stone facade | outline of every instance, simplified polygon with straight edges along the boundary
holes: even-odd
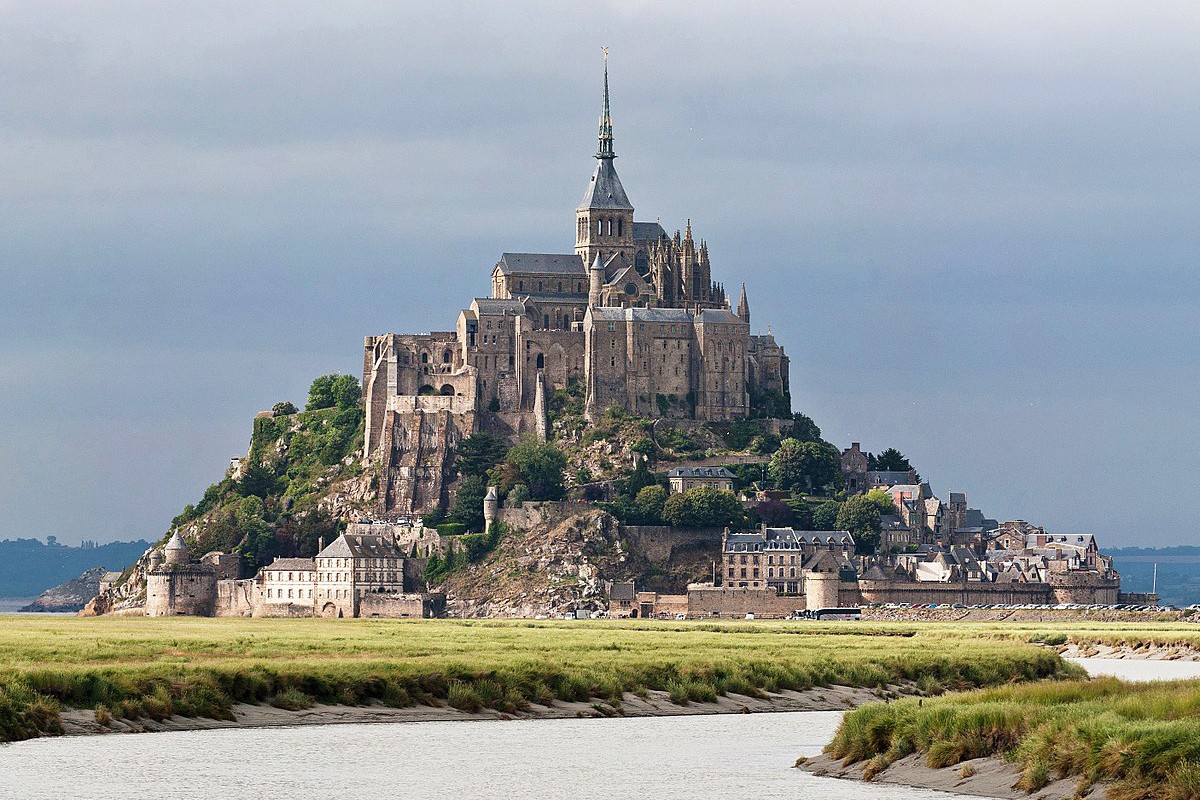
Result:
[[[735,475],[724,467],[679,467],[669,471],[667,475],[671,493],[682,493],[694,488],[705,486],[724,491],[732,491]]]
[[[639,222],[616,172],[605,76],[605,99],[595,170],[575,215],[574,250],[568,253],[504,253],[491,271],[491,297],[474,298],[459,314],[454,331],[370,336],[364,340],[363,381],[366,413],[365,458],[381,465],[380,517],[412,516],[450,502],[451,456],[460,439],[481,428],[507,437],[546,436],[546,395],[578,384],[583,391],[589,416],[613,406],[640,415],[723,421],[748,415],[754,392],[789,396],[789,359],[770,333],[751,336],[749,304],[744,285],[736,314],[732,312],[723,285],[714,281],[707,243],[694,237],[690,223],[672,236],[658,223]]]
[[[203,562],[191,562],[186,546],[176,532],[162,551],[152,551],[146,578],[146,615],[151,616],[195,615],[200,616],[280,617],[392,617],[437,616],[445,613],[444,597],[422,591],[425,560],[433,552],[441,552],[441,541],[431,541],[428,529],[357,524],[350,527],[367,532],[346,532],[312,558],[277,558],[251,579],[219,578],[219,567],[231,571],[227,560],[210,553]],[[406,556],[397,529],[402,529],[409,552],[421,555]]]

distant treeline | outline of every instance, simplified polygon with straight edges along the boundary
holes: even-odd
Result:
[[[85,542],[77,547],[59,545],[54,536],[49,536],[46,542],[34,539],[0,540],[0,597],[30,597],[79,575],[88,569],[99,566],[110,570],[119,571],[132,564],[152,545],[146,541],[105,543]]]
[[[1183,606],[1200,602],[1200,546],[1175,546],[1164,548],[1130,547],[1110,549],[1106,552],[1113,557],[1115,567],[1121,576],[1121,589],[1128,592],[1149,592],[1156,585],[1162,603]],[[1157,584],[1153,574],[1157,563]]]

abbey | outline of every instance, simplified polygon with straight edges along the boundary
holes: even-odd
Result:
[[[606,62],[596,165],[576,212],[572,253],[503,253],[491,272],[491,297],[476,298],[459,313],[454,331],[373,336],[365,338],[363,383],[367,413],[364,456],[382,464],[380,512],[391,514],[418,513],[444,501],[451,453],[460,438],[482,428],[508,436],[546,435],[546,401],[554,389],[581,388],[590,419],[612,406],[640,415],[713,421],[750,416],[753,398],[789,398],[789,359],[771,335],[750,334],[750,309],[744,282],[735,312],[723,285],[713,280],[707,243],[694,237],[689,223],[671,236],[658,222],[635,222],[633,206],[617,174]]]

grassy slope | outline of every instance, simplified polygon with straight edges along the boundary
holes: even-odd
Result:
[[[9,619],[0,630],[0,741],[57,732],[59,707],[97,708],[99,717],[229,716],[235,702],[272,702],[292,708],[316,701],[356,704],[377,701],[400,706],[447,701],[459,708],[491,707],[516,711],[532,701],[618,699],[626,691],[665,690],[678,702],[710,700],[725,692],[747,693],[837,684],[873,687],[910,679],[932,692],[1079,673],[1046,649],[936,630],[907,635],[898,626],[716,624],[404,621],[256,620],[177,618]]]
[[[1200,798],[1200,681],[1135,684],[1105,679],[1001,687],[917,701],[903,700],[890,704],[872,704],[848,713],[827,752],[850,763],[866,760],[868,776],[907,754],[923,753],[929,767],[947,767],[982,756],[1001,755],[1018,763],[1024,770],[1019,786],[1032,793],[1054,779],[1079,777],[1081,794],[1094,783],[1111,783],[1110,798]]]
[[[870,705],[849,713],[827,752],[850,763],[867,761],[868,776],[910,753],[922,753],[929,767],[945,767],[983,756],[1000,756],[1018,763],[1023,769],[1022,787],[1032,792],[1054,778],[1079,777],[1082,790],[1094,783],[1111,783],[1110,798],[1200,798],[1200,681],[1136,684],[1108,678],[1037,685],[1008,686],[917,701],[904,700],[886,705]],[[1031,641],[1064,644],[1200,649],[1200,630],[1194,624],[1180,623],[1002,623],[969,625],[973,633],[1002,641]]]

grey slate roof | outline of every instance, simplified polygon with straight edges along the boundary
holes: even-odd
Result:
[[[611,158],[600,158],[579,206],[579,210],[592,209],[634,210],[618,177]]]
[[[738,551],[777,550],[801,549],[805,547],[854,546],[853,536],[848,531],[799,531],[789,528],[763,528],[757,531],[730,533],[727,538],[727,549]]]
[[[179,534],[178,530],[176,530],[169,539],[164,548],[165,551],[176,550],[181,550],[186,552],[188,550],[187,546]]]
[[[342,534],[330,544],[317,554],[316,558],[404,558],[404,553],[392,545],[390,538],[381,535],[367,534]]]
[[[677,467],[668,472],[668,478],[714,478],[733,479],[735,476],[727,469],[723,467]]]
[[[698,315],[699,321],[703,324],[745,324],[743,320],[732,313],[727,309],[704,309]]]
[[[666,230],[657,222],[635,222],[633,224],[633,233],[635,241],[651,241],[668,237]]]
[[[315,561],[310,558],[277,558],[270,564],[265,566],[263,570],[280,571],[315,571]]]
[[[636,593],[634,582],[614,582],[610,594],[610,600],[631,601],[635,599]]]
[[[514,299],[475,298],[472,305],[477,309],[479,314],[502,314],[507,312],[518,313],[524,313],[524,304],[522,300]]]
[[[502,274],[527,273],[544,274],[557,274],[583,276],[586,272],[582,259],[576,254],[514,253],[503,253],[497,265]]]

